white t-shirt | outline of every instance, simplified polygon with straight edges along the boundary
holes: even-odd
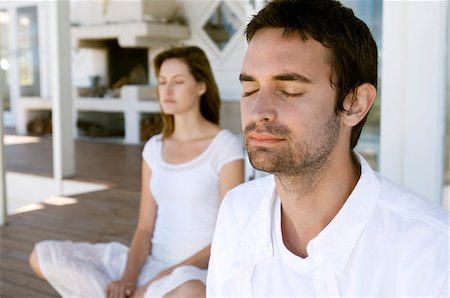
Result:
[[[281,206],[280,199],[278,195],[274,204],[272,227],[273,256],[260,263],[255,266],[255,270],[252,278],[253,292],[256,297],[316,297],[313,286],[313,273],[316,268],[316,266],[310,257],[302,258],[294,254],[286,248],[283,242],[281,228]]]
[[[179,164],[171,164],[164,161],[162,157],[162,150],[163,144],[161,135],[154,136],[145,144],[142,156],[151,169],[152,173],[150,184],[150,190],[157,204],[157,216],[152,239],[152,255],[156,260],[171,264],[175,264],[193,255],[211,243],[220,202],[219,191],[219,176],[221,168],[226,164],[234,160],[243,159],[244,153],[242,142],[228,130],[221,130],[214,138],[204,152],[192,160]]]

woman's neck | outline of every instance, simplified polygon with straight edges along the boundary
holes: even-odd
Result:
[[[200,115],[194,115],[174,115],[174,129],[173,134],[169,137],[174,140],[185,141],[194,140],[213,137],[218,131],[220,129],[218,125],[212,123],[207,120]]]

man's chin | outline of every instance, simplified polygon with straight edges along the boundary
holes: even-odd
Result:
[[[273,173],[273,168],[269,160],[268,160],[264,158],[249,158],[250,160],[251,165],[256,169],[260,171],[268,172],[269,173]]]

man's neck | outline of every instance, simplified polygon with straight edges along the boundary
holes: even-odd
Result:
[[[350,156],[343,162],[329,164],[325,171],[315,176],[304,176],[288,177],[276,176],[276,189],[281,201],[281,219],[283,238],[284,243],[289,250],[295,254],[303,257],[307,256],[306,245],[315,237],[328,225],[337,214],[355,187],[360,175],[360,171],[359,164],[355,164],[354,159]]]

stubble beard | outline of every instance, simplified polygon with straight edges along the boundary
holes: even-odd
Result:
[[[309,180],[308,184],[313,185],[328,166],[331,155],[336,145],[340,131],[339,115],[333,115],[330,119],[314,132],[310,139],[296,142],[292,142],[292,133],[287,127],[276,124],[267,124],[257,128],[253,122],[244,129],[245,142],[251,165],[259,170],[271,173],[281,178],[296,177],[301,176],[305,177]],[[286,144],[277,148],[255,147],[251,147],[248,142],[248,134],[254,130],[267,132],[286,139]]]

